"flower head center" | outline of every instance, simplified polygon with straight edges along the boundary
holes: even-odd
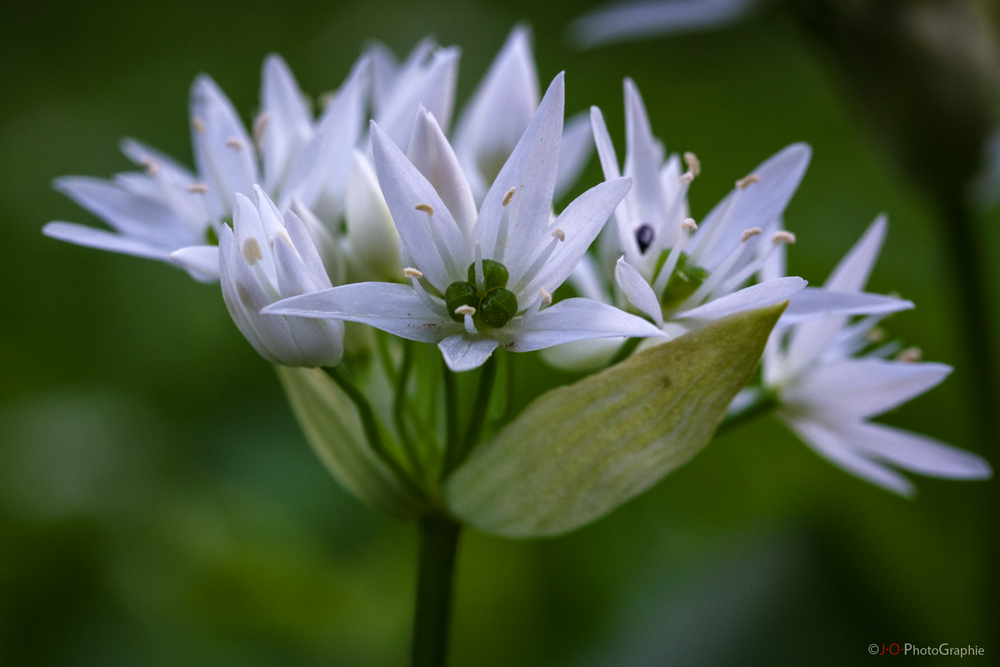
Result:
[[[501,262],[483,259],[482,266],[484,290],[480,291],[476,286],[476,261],[469,266],[467,274],[468,281],[457,281],[450,284],[445,292],[446,307],[452,319],[457,322],[463,322],[465,314],[471,309],[482,322],[493,328],[500,328],[507,324],[518,312],[518,302],[515,294],[506,288],[509,278],[509,272]]]

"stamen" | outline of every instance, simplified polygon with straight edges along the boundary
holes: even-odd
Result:
[[[467,305],[463,305],[455,308],[455,313],[458,314],[471,316],[475,315],[476,311],[474,307]]]
[[[698,229],[698,225],[693,218],[688,218],[684,220],[681,226],[681,230],[688,232],[693,232]]]
[[[423,277],[423,273],[417,269],[412,267],[408,267],[403,269],[403,273],[406,278],[416,278],[418,279]]]
[[[916,347],[911,347],[903,350],[896,356],[896,360],[900,362],[909,363],[919,362],[922,358],[922,352],[920,348]]]
[[[202,134],[205,132],[206,128],[205,122],[200,117],[196,115],[191,115],[191,123],[196,132]]]
[[[555,250],[559,242],[558,238],[554,238],[539,255],[524,273],[511,291],[519,295],[530,283],[545,265]]]
[[[202,183],[194,183],[187,188],[187,192],[190,193],[205,194],[208,192],[208,188],[206,184]]]
[[[450,318],[446,305],[441,303],[440,300],[428,294],[420,282],[421,276],[415,276],[411,277],[411,283],[420,300],[433,311],[445,319]]]
[[[758,227],[755,227],[744,230],[741,235],[741,241],[744,243],[748,241],[749,239],[762,234],[762,229]]]
[[[233,137],[226,140],[226,145],[234,150],[239,151],[243,149],[243,144],[241,140],[235,137]]]
[[[752,184],[756,184],[760,183],[759,177],[755,174],[751,174],[744,178],[737,181],[735,186],[739,189],[744,190]]]
[[[498,229],[497,236],[492,256],[496,262],[503,263],[504,259],[507,242],[509,223],[509,210],[507,206],[509,203],[508,197],[513,198],[514,187],[510,189],[503,199],[504,205],[502,210],[500,223]]]
[[[158,163],[152,159],[148,158],[141,160],[138,164],[143,167],[146,171],[148,175],[153,176],[159,173],[160,168]]]
[[[515,187],[511,187],[505,194],[501,202],[504,207],[508,206],[511,202],[515,193],[516,189]]]
[[[881,343],[888,339],[888,333],[883,329],[877,327],[869,330],[866,334],[866,339],[872,343]]]
[[[688,168],[688,171],[694,176],[698,176],[701,171],[701,167],[700,162],[697,157],[693,152],[684,152],[683,158]]]
[[[270,115],[269,112],[262,112],[257,117],[254,123],[253,134],[254,141],[259,145],[262,140],[270,119]]]
[[[434,215],[434,209],[431,205],[423,203],[415,205],[415,210],[421,211],[429,215]]]
[[[242,250],[244,258],[250,266],[254,266],[259,261],[263,259],[261,248],[256,238],[252,237],[248,237],[244,242]]]
[[[690,297],[677,307],[677,311],[683,311],[695,307],[708,298],[724,283],[730,283],[730,272],[744,256],[750,246],[742,242],[719,265],[714,268],[709,276]],[[757,227],[743,233],[758,230],[752,236],[761,233]]]
[[[565,241],[565,233],[560,228],[556,228],[551,235],[560,241]]]
[[[682,233],[677,241],[671,249],[665,262],[655,280],[653,286],[654,292],[657,296],[658,301],[662,300],[664,292],[677,266],[681,254],[685,248],[692,232],[698,227],[692,219],[688,218],[681,226]]]
[[[472,335],[476,335],[478,332],[475,325],[472,314],[464,313],[464,325],[466,330],[468,334]],[[469,308],[474,311],[471,307],[465,306],[455,310],[458,312],[463,308]]]
[[[552,297],[550,293],[546,290],[544,288],[540,288],[539,292],[539,296],[541,300],[542,305],[548,307],[552,302]]]
[[[772,242],[776,245],[783,243],[794,244],[796,241],[796,237],[793,233],[786,231],[778,231],[772,237]]]
[[[694,179],[694,174],[691,172],[686,172],[680,176],[679,181],[682,185],[690,184]]]
[[[481,247],[478,241],[475,245],[475,268],[474,270],[477,290],[481,293],[485,292],[485,275]]]
[[[321,109],[325,109],[333,100],[336,96],[336,91],[328,91],[319,95],[318,102]]]

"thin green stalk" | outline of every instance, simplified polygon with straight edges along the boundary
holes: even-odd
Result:
[[[411,667],[444,667],[447,662],[454,570],[460,529],[460,525],[443,514],[433,513],[424,516],[419,521],[418,571],[411,651]]]
[[[407,386],[413,365],[413,341],[405,340],[404,345],[404,356],[396,380],[396,389],[394,397],[393,412],[394,422],[402,442],[404,451],[412,468],[418,477],[423,477],[423,470],[412,439],[409,434],[404,414],[407,406]]]
[[[459,445],[458,400],[457,396],[456,377],[454,373],[442,359],[444,384],[446,429],[447,439],[445,453],[445,461],[442,467],[442,479],[447,469],[447,463],[450,452],[456,449]]]
[[[643,338],[634,337],[628,339],[622,346],[607,365],[612,366],[628,358],[637,348],[643,339]]]
[[[492,391],[496,381],[496,360],[495,355],[491,355],[483,366],[478,391],[469,422],[466,429],[465,436],[458,447],[449,447],[446,453],[446,459],[443,476],[447,475],[461,464],[478,442],[485,423]]]
[[[397,382],[397,372],[392,357],[388,341],[389,335],[380,330],[375,330],[376,345],[382,365],[390,382],[394,384]]]
[[[381,460],[387,465],[403,486],[420,493],[414,486],[409,477],[396,460],[386,448],[381,436],[375,415],[365,396],[343,372],[338,366],[324,367],[326,372],[348,396],[358,411],[367,440],[372,449]]]
[[[715,435],[718,436],[774,411],[778,404],[777,398],[772,394],[762,392],[758,399],[738,412],[732,413],[727,413],[718,427]]]
[[[506,423],[512,421],[515,413],[516,395],[516,354],[507,352],[504,356],[505,377],[506,389],[504,412],[501,422]]]

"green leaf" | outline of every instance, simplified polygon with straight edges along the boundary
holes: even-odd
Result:
[[[532,402],[516,420],[478,447],[445,483],[445,498],[455,516],[485,532],[515,538],[547,536],[568,532],[598,519],[651,486],[691,458],[707,444],[732,399],[751,378],[770,332],[787,304],[737,314],[672,341],[648,349],[600,373],[548,392]]]
[[[348,490],[363,501],[397,518],[413,518],[424,510],[427,503],[402,485],[391,471],[371,449],[367,442],[358,413],[348,397],[322,370],[276,366],[276,370],[293,410],[312,448],[337,480]]]

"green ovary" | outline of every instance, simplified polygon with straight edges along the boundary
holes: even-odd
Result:
[[[509,278],[509,272],[503,264],[490,260],[483,260],[484,289],[481,294],[476,286],[476,268],[474,263],[469,266],[467,274],[468,282],[457,281],[449,285],[445,293],[446,307],[452,319],[457,322],[464,322],[464,315],[455,312],[458,307],[469,306],[476,309],[476,315],[487,325],[493,328],[500,328],[507,324],[518,312],[518,303],[515,294],[506,288]]]
[[[686,253],[681,252],[676,266],[668,282],[661,298],[661,305],[666,309],[671,309],[681,304],[699,288],[709,276],[709,271],[690,263]],[[665,249],[661,254],[654,273],[654,280],[662,268],[670,251]]]

